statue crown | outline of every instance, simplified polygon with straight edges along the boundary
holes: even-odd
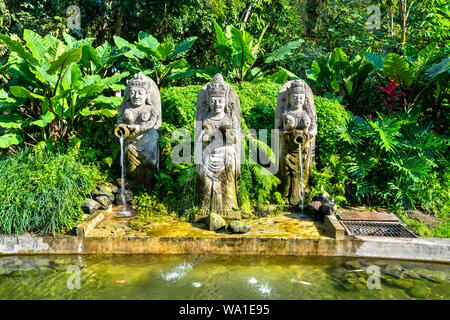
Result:
[[[135,74],[132,79],[127,82],[127,84],[129,87],[133,86],[137,86],[145,88],[148,92],[149,91],[151,87],[151,83],[149,79],[143,74],[139,72],[140,73]]]
[[[306,92],[306,85],[304,82],[300,81],[296,80],[298,81],[293,81],[291,85],[288,89],[288,93],[291,94],[305,94]]]
[[[225,96],[227,92],[228,88],[228,86],[224,81],[222,75],[218,73],[214,77],[212,81],[207,87],[207,91],[209,95],[218,96]]]

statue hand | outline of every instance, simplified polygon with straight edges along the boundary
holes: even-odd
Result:
[[[210,136],[209,135],[205,133],[202,137],[202,141],[205,142],[209,142],[210,140]]]

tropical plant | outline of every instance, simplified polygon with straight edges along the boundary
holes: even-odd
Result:
[[[182,41],[175,45],[174,42],[170,41],[159,43],[158,40],[146,32],[140,31],[138,35],[138,41],[133,44],[118,36],[114,36],[114,42],[119,49],[126,48],[130,50],[124,55],[129,58],[133,63],[131,67],[133,72],[141,71],[146,75],[150,76],[155,79],[158,87],[165,84],[167,80],[180,78],[191,75],[185,72],[188,70],[188,64],[185,58],[184,58],[198,37],[190,37]]]
[[[422,111],[431,110],[432,118],[437,125],[442,112],[443,106],[448,102],[450,90],[449,84],[450,64],[449,49],[440,49],[436,43],[434,43],[421,50],[411,46],[405,46],[403,52],[403,56],[395,53],[391,53],[387,55],[376,55],[372,53],[365,53],[366,57],[374,67],[379,79],[389,81],[398,80],[400,85],[400,90],[405,93],[402,104],[405,112],[411,112],[416,104],[422,102],[430,108]]]
[[[372,205],[384,205],[406,209],[411,209],[419,207],[425,210],[432,209],[436,214],[445,209],[445,197],[425,196],[431,192],[431,186],[434,186],[433,193],[441,194],[440,190],[444,184],[445,178],[442,174],[448,163],[446,156],[448,149],[448,137],[436,135],[427,124],[422,121],[418,121],[419,111],[410,114],[402,113],[386,115],[379,115],[375,120],[368,117],[356,117],[347,122],[338,129],[340,139],[346,144],[346,153],[348,157],[348,171],[351,176],[351,186],[346,193],[356,202]]]
[[[122,78],[128,76],[127,72],[106,77],[108,66],[121,54],[113,55],[107,43],[94,49],[91,45],[93,38],[77,40],[65,34],[66,44],[51,35],[47,35],[43,38],[31,30],[25,30],[23,38],[25,44],[19,41],[13,40],[7,35],[0,35],[0,39],[11,51],[8,62],[0,71],[3,76],[3,87],[0,91],[0,127],[3,128],[0,138],[0,147],[5,148],[15,145],[23,141],[28,144],[36,144],[51,138],[55,141],[62,141],[67,134],[77,129],[83,118],[96,116],[113,117],[117,114],[116,106],[121,103],[121,98],[104,95],[108,88],[113,91],[124,87],[117,84]]]
[[[314,80],[318,86],[322,87],[325,91],[333,94],[338,100],[343,101],[349,105],[350,109],[354,109],[360,94],[360,90],[366,79],[373,70],[373,66],[364,56],[357,54],[350,60],[341,48],[337,48],[330,54],[327,64],[316,60],[311,64],[311,69],[306,72],[308,78]]]
[[[289,42],[280,48],[268,54],[264,53],[263,46],[268,41],[263,39],[269,25],[266,25],[257,39],[256,39],[241,27],[241,29],[228,25],[223,31],[219,26],[215,19],[211,18],[216,34],[216,43],[213,45],[218,56],[224,62],[218,66],[224,70],[228,78],[236,82],[251,81],[262,78],[270,72],[269,67],[273,69],[274,63],[282,60],[289,56],[305,42],[301,39],[299,39]],[[278,71],[270,77],[270,80],[280,83],[285,82],[288,77],[292,77],[297,78],[294,74],[279,66]]]

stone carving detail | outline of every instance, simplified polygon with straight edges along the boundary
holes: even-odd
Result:
[[[241,218],[239,209],[237,192],[238,188],[238,180],[240,176],[240,103],[236,92],[229,84],[225,83],[223,78],[220,74],[216,74],[212,82],[202,88],[198,96],[196,116],[196,164],[197,180],[196,199],[199,210],[197,218],[205,217],[211,212],[215,213],[229,219]]]
[[[304,192],[309,193],[309,186],[308,182],[311,174],[315,153],[315,137],[317,133],[317,117],[312,90],[306,83],[300,80],[293,80],[285,83],[280,90],[277,99],[277,104],[275,116],[275,128],[280,130],[280,168],[279,175],[281,180],[282,194],[293,205],[298,205],[301,201],[302,197],[301,190],[301,173],[303,173],[303,184]],[[302,171],[300,167],[300,153],[301,155]],[[299,148],[301,145],[301,153]]]
[[[126,156],[126,169],[127,176],[136,182],[150,188],[153,174],[159,170],[159,150],[158,139],[159,135],[157,130],[161,125],[161,105],[160,94],[157,86],[153,80],[141,73],[134,75],[132,79],[127,82],[123,101],[119,108],[118,123],[114,132],[119,138],[122,134],[124,138],[124,148]]]

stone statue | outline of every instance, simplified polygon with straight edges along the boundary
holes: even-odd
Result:
[[[293,80],[285,83],[280,90],[277,99],[277,105],[275,115],[275,128],[279,130],[280,134],[280,168],[279,175],[281,180],[282,196],[288,199],[289,204],[294,205],[298,205],[302,200],[303,195],[301,194],[302,186],[305,193],[309,193],[309,186],[308,182],[312,171],[312,165],[315,155],[315,137],[317,133],[317,117],[312,90],[306,83],[300,80]],[[303,174],[303,181],[300,180]]]
[[[119,108],[118,117],[118,124],[115,130],[116,136],[124,138],[124,151],[126,155],[126,169],[127,176],[133,181],[146,187],[151,188],[153,173],[159,171],[159,156],[158,133],[157,129],[161,126],[161,107],[160,94],[157,86],[152,79],[140,73],[134,75],[132,79],[128,81],[125,90],[123,101]]]
[[[220,74],[216,74],[212,82],[202,88],[199,94],[197,102],[196,121],[196,170],[197,174],[196,199],[199,210],[197,214],[197,220],[211,213],[215,213],[227,219],[241,219],[238,203],[238,180],[240,176],[240,147],[241,143],[240,136],[240,103],[236,92],[229,84],[225,83],[223,78]]]

